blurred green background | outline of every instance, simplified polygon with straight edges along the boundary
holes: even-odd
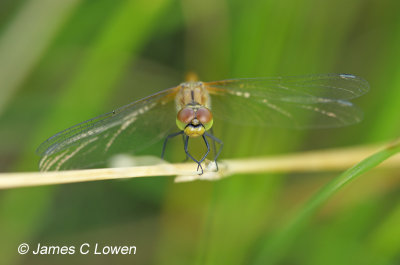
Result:
[[[36,171],[38,160],[34,150],[46,138],[67,127],[181,82],[187,71],[195,71],[203,82],[230,78],[327,73],[349,73],[361,76],[370,82],[371,92],[356,101],[366,114],[362,123],[350,127],[324,130],[296,131],[272,128],[239,127],[219,121],[215,126],[215,135],[225,142],[222,158],[246,157],[279,154],[295,151],[357,145],[391,140],[400,133],[400,0],[312,0],[186,1],[164,0],[143,1],[131,0],[1,0],[0,7],[0,171]],[[339,172],[292,175],[241,175],[214,182],[173,183],[173,178],[152,178],[28,188],[0,191],[0,264],[172,264],[336,264],[400,264],[400,213],[399,172],[372,171],[336,194],[291,241],[282,248],[278,259],[273,261],[259,253],[268,246],[269,236],[291,218],[304,202]],[[84,243],[110,245],[134,244],[137,248],[136,256],[54,255],[17,255],[17,246],[25,241],[33,247],[38,243],[50,245],[78,245]],[[177,140],[170,150],[178,161],[183,158],[181,143]]]

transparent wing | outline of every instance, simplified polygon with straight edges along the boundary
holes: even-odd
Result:
[[[241,124],[301,128],[312,128],[339,127],[359,122],[362,118],[362,112],[347,100],[361,96],[369,90],[369,85],[364,79],[348,74],[329,74],[325,75],[317,75],[293,77],[238,79],[227,80],[205,83],[209,92],[212,96],[212,106],[214,115],[223,119]]]
[[[170,132],[171,128],[175,127],[175,108],[173,104],[173,100],[178,88],[174,87],[160,92],[122,107],[111,112],[86,121],[71,127],[54,135],[40,145],[36,152],[41,156],[39,167],[41,171],[68,169],[85,168],[104,166],[107,161],[112,155],[120,153],[136,153],[148,146],[158,141]]]

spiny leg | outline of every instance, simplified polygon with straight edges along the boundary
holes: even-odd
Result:
[[[184,131],[179,131],[181,132],[174,133],[167,136],[164,142],[161,156],[161,159],[164,159],[164,155],[166,147],[167,141],[171,138],[184,133],[182,132]]]
[[[223,143],[222,140],[219,139],[213,135],[209,133],[205,132],[205,136],[206,136],[213,140],[215,145],[215,141],[216,143],[217,141],[220,145],[218,152],[217,151],[214,157],[214,161],[216,165],[217,170],[218,172],[218,166],[217,159],[219,156],[221,152],[223,147]],[[214,147],[215,149],[213,150],[216,150],[215,146]]]
[[[221,140],[213,135],[209,133],[205,132],[204,135],[208,137],[214,141],[219,143],[220,145],[219,149],[214,158],[214,160],[218,160],[217,159],[219,156],[221,152],[223,147],[223,143],[222,140]]]
[[[186,155],[191,158],[194,162],[198,164],[197,170],[197,172],[199,168],[201,169],[201,173],[198,175],[202,175],[203,173],[203,169],[201,165],[201,162],[200,162],[193,157],[189,152],[188,150],[188,146],[189,136],[186,136],[185,134],[185,139],[184,148]]]
[[[185,158],[184,162],[186,162],[189,158],[187,154],[185,152]],[[182,134],[183,145],[184,143],[185,145],[185,134]]]
[[[209,153],[210,151],[210,146],[204,134],[203,133],[202,137],[206,145],[207,149],[207,151],[203,156],[199,162],[201,162],[199,163],[203,162]]]
[[[211,138],[212,140],[213,150],[214,160],[217,160],[215,159],[216,155],[216,145],[215,141],[216,142],[215,140]],[[210,134],[213,135],[214,135],[213,128],[212,126],[210,129]],[[218,166],[217,167],[218,169]]]

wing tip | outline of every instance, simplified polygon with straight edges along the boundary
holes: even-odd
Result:
[[[359,76],[353,75],[354,74],[341,73],[343,74],[339,74],[339,77],[343,79],[349,80],[353,80],[357,81],[360,85],[360,88],[363,93],[363,94],[369,91],[370,90],[370,86],[367,80]]]

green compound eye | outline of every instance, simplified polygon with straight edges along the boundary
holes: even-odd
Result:
[[[176,124],[177,126],[180,130],[184,130],[187,124],[181,121],[177,118],[176,119]]]
[[[213,117],[213,116],[210,110],[204,107],[200,107],[196,112],[196,116],[199,121],[204,125],[212,121]]]
[[[212,120],[202,125],[205,127],[205,130],[208,130],[212,127],[213,123],[213,119],[210,119]]]
[[[188,107],[184,107],[186,108],[183,108],[178,112],[176,120],[176,123],[179,129],[184,130],[184,129],[188,123],[189,124],[195,117],[195,113],[193,109]]]

